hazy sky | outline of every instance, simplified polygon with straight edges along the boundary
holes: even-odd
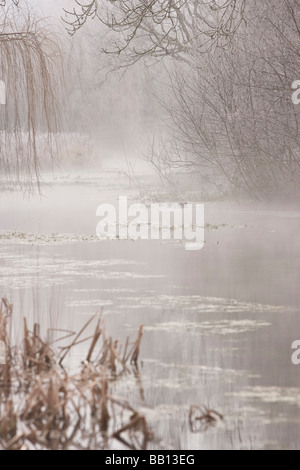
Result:
[[[75,1],[71,0],[28,0],[29,5],[35,6],[38,9],[44,13],[44,14],[49,15],[49,14],[58,17],[62,16],[64,6],[66,8],[67,8],[75,4]]]

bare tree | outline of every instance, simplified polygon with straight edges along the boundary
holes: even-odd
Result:
[[[18,6],[20,1],[21,0],[1,0],[0,2],[0,6],[4,7],[8,4],[10,3],[16,6]]]
[[[243,26],[237,34],[231,48],[225,51],[211,51],[207,56],[199,53],[194,55],[194,67],[190,68],[185,65],[169,73],[170,91],[163,103],[171,120],[171,142],[158,145],[151,153],[151,159],[156,167],[190,169],[206,176],[208,180],[213,181],[222,192],[237,188],[255,197],[264,197],[278,192],[278,188],[285,192],[293,191],[299,186],[300,172],[300,140],[299,136],[300,110],[291,103],[291,85],[298,76],[300,65],[299,2],[291,0],[279,3],[274,0],[267,0],[263,3],[254,1],[247,27]]]
[[[106,43],[102,38],[102,50],[118,60],[118,66],[127,66],[142,58],[149,57],[159,59],[169,57],[177,61],[163,61],[170,64],[169,87],[170,93],[166,95],[164,88],[162,101],[171,122],[171,137],[170,142],[152,146],[152,163],[166,174],[169,168],[197,169],[211,181],[215,182],[221,191],[238,188],[255,197],[265,196],[275,192],[280,188],[295,187],[299,182],[299,113],[291,101],[291,84],[298,79],[300,38],[300,0],[266,0],[262,2],[258,0],[143,0],[106,0],[108,2],[75,0],[74,10],[66,12],[66,21],[71,35],[80,29],[90,18],[98,19],[106,31]]]
[[[98,18],[103,25],[110,31],[108,42],[110,46],[103,47],[103,52],[120,55],[126,55],[130,62],[134,62],[144,56],[159,58],[169,55],[180,59],[187,59],[195,42],[204,52],[214,47],[222,47],[230,43],[243,20],[247,0],[108,0],[106,7],[97,0],[93,0],[85,3],[80,0],[75,0],[75,5],[72,11],[65,10],[68,29],[71,35],[77,31],[90,19]]]
[[[6,84],[6,106],[2,105],[0,109],[0,159],[1,181],[7,178],[16,180],[21,184],[28,182],[39,182],[40,165],[39,144],[41,152],[53,155],[55,137],[60,129],[60,114],[59,91],[62,80],[62,72],[60,52],[56,35],[39,20],[35,18],[25,5],[22,9],[14,7],[20,2],[13,0],[14,5],[9,7],[8,2],[2,2],[0,25],[0,44],[1,80]]]

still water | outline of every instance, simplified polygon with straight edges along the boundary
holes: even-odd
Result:
[[[98,241],[95,235],[97,205],[104,203],[116,203],[119,195],[126,195],[133,201],[150,201],[159,194],[151,183],[148,189],[135,187],[119,174],[108,171],[104,174],[80,177],[57,177],[44,186],[42,196],[25,200],[21,194],[2,194],[0,200],[0,293],[14,303],[14,330],[18,338],[23,315],[45,327],[78,329],[91,315],[103,307],[107,330],[115,337],[123,338],[134,333],[142,323],[144,328],[139,377],[129,374],[122,383],[123,396],[146,416],[155,436],[152,446],[167,449],[295,449],[300,447],[300,366],[293,366],[291,359],[293,341],[300,340],[300,292],[298,285],[300,270],[300,211],[256,204],[220,203],[207,203],[205,209],[205,246],[203,250],[188,252],[181,243],[156,241]],[[206,429],[191,429],[188,416],[191,405],[204,405],[221,413],[225,419]],[[82,352],[79,347],[72,360],[80,358]],[[203,202],[197,199],[188,202]]]

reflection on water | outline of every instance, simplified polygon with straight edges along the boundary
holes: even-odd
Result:
[[[299,337],[298,324],[300,294],[298,284],[300,265],[299,212],[221,204],[206,204],[206,245],[202,251],[189,253],[178,243],[115,241],[99,241],[95,238],[96,210],[99,203],[115,201],[121,191],[138,200],[139,192],[129,191],[125,184],[119,181],[112,185],[108,175],[99,180],[63,182],[47,189],[44,199],[25,201],[18,195],[2,196],[0,204],[1,223],[0,228],[0,290],[15,303],[15,335],[19,334],[20,319],[25,312],[35,321],[41,321],[44,327],[66,327],[73,330],[86,322],[87,317],[103,306],[106,325],[115,337],[125,337],[143,323],[145,328],[142,352],[143,366],[138,377],[129,374],[122,383],[122,391],[147,418],[155,434],[154,446],[187,449],[206,449],[299,448],[300,413],[299,406],[299,369],[291,364],[291,343]],[[223,414],[225,418],[204,432],[193,432],[189,424],[190,405],[204,405]],[[75,354],[81,355],[80,347]]]

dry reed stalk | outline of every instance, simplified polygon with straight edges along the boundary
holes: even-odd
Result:
[[[106,335],[102,312],[91,317],[77,334],[64,330],[56,330],[67,334],[49,344],[49,329],[47,332],[48,342],[42,341],[40,325],[35,324],[31,333],[26,319],[24,319],[23,338],[23,349],[19,355],[20,361],[10,362],[12,386],[1,402],[1,393],[8,380],[0,382],[0,449],[11,450],[46,448],[54,450],[72,448],[98,448],[97,434],[101,437],[100,447],[107,447],[109,439],[116,439],[125,446],[131,448],[146,448],[151,436],[144,417],[140,415],[124,400],[111,393],[110,388],[111,381],[116,381],[118,370],[127,371],[127,362],[137,365],[142,335],[142,328],[139,329],[137,340],[131,344],[128,337],[123,349],[119,342]],[[86,358],[77,374],[70,377],[61,366],[66,356],[75,346],[90,341]],[[8,341],[7,326],[12,314],[12,306],[4,299],[0,305],[0,337]],[[57,355],[51,347],[55,343],[68,338],[74,336],[73,341],[68,346],[60,348],[61,352]],[[83,334],[97,317],[97,321],[92,335],[82,339]],[[18,403],[19,413],[14,412],[14,398]],[[84,434],[88,443],[83,444]],[[87,425],[91,430],[84,429]],[[131,349],[128,353],[129,345]]]
[[[212,409],[210,409],[205,406],[194,406],[196,405],[190,407],[189,414],[189,418],[190,430],[194,433],[206,431],[210,427],[215,426],[219,421],[223,421],[224,418],[222,414]]]
[[[7,394],[11,384],[11,349],[10,345],[11,333],[12,332],[8,333],[8,321],[11,325],[11,319],[13,312],[13,307],[6,298],[2,298],[0,305],[0,338],[1,344],[4,348],[4,351],[2,351],[4,357],[5,363],[0,365],[0,381],[3,385],[4,389]]]
[[[102,317],[101,316],[98,320],[95,330],[94,336],[86,359],[87,362],[90,362],[96,345],[101,335],[102,330],[101,327],[101,321]],[[102,312],[101,313],[102,315]]]
[[[26,319],[24,317],[24,338],[23,342],[24,346],[23,360],[23,364],[25,369],[29,369],[36,368],[38,372],[45,370],[51,369],[54,361],[54,355],[49,345],[40,338],[40,325],[35,323],[33,333],[29,332]]]
[[[140,352],[140,348],[143,335],[143,326],[141,325],[139,329],[138,336],[137,340],[136,341],[133,346],[132,351],[130,354],[130,363],[135,365],[136,367],[137,365]]]
[[[5,404],[4,408],[4,412],[1,418],[0,423],[0,438],[5,440],[9,440],[15,437],[15,436],[17,432],[17,416],[14,411],[14,407],[12,399],[9,399]]]
[[[129,423],[118,430],[112,436],[127,447],[132,450],[146,450],[148,442],[153,438],[152,433],[149,431],[145,417],[137,413],[134,413],[131,418]],[[142,442],[138,442],[136,434],[137,432],[141,433],[142,438]],[[126,438],[121,435],[127,432],[127,436]]]
[[[63,365],[62,364],[65,358],[72,348],[77,345],[87,340],[87,339],[80,341],[82,342],[77,342],[77,341],[80,337],[82,334],[92,322],[98,314],[95,314],[89,319],[76,336],[72,343],[68,346],[62,349],[66,350],[65,351],[61,358],[60,357],[59,365]]]
[[[19,355],[19,359],[0,367],[0,449],[13,450],[52,449],[50,450],[109,448],[111,439],[115,439],[124,447],[134,450],[146,449],[153,436],[147,424],[145,417],[138,412],[125,400],[115,394],[115,387],[124,373],[128,373],[130,363],[137,382],[141,398],[144,394],[138,369],[138,363],[144,327],[140,326],[136,340],[132,342],[127,338],[123,348],[119,342],[106,335],[102,312],[93,316],[86,322],[77,335],[65,330],[56,330],[67,334],[52,343],[74,336],[73,341],[68,346],[60,348],[60,354],[56,354],[48,342],[42,340],[40,326],[35,324],[31,333],[25,318],[23,333],[23,349]],[[189,417],[191,432],[202,432],[224,418],[221,414],[205,407],[194,406],[190,408]],[[86,360],[82,362],[78,373],[71,376],[60,366],[69,352],[75,347],[90,340]],[[13,309],[5,298],[0,303],[0,337],[9,345],[7,358],[12,360],[11,335],[7,333],[11,320]],[[83,339],[83,334],[96,318],[97,319],[93,334]],[[16,402],[20,411],[16,412]],[[112,382],[115,386],[112,394]],[[14,349],[16,356],[18,351]]]
[[[108,384],[107,377],[103,377],[101,381],[101,391],[100,412],[101,413],[100,420],[100,427],[101,431],[106,432],[108,431],[108,427],[110,418],[110,415],[108,409],[108,399],[107,401]]]

